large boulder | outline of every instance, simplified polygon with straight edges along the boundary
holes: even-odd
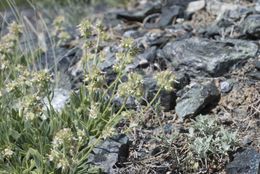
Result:
[[[196,115],[200,114],[201,111],[207,108],[208,109],[217,104],[220,98],[220,93],[218,89],[213,82],[209,82],[205,84],[195,84],[190,88],[185,88],[180,97],[181,98],[178,98],[175,110],[180,119],[184,119],[196,116]]]
[[[259,154],[256,150],[249,148],[251,149],[246,149],[246,150],[240,153],[236,154],[236,155],[233,161],[228,164],[226,168],[227,174],[259,174],[260,172],[260,152]]]
[[[247,16],[245,20],[242,22],[241,26],[241,30],[243,34],[249,37],[256,38],[260,38],[260,14],[255,14]]]
[[[240,40],[229,40],[219,41],[197,38],[189,38],[191,39],[180,40],[182,41],[169,42],[163,49],[163,51],[165,58],[172,62],[172,66],[177,70],[181,69],[193,75],[196,74],[214,76],[212,77],[220,76],[224,74],[233,67],[233,65],[246,61],[248,58],[255,57],[258,50],[258,46],[252,42]]]

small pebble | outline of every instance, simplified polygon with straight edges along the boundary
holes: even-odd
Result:
[[[250,145],[253,141],[251,136],[249,135],[247,135],[243,138],[242,143],[242,144],[246,146],[246,145]]]
[[[151,155],[154,156],[161,152],[161,148],[160,147],[156,147],[151,151]]]
[[[231,91],[233,87],[233,84],[231,82],[225,81],[220,83],[221,92],[223,93],[227,93]]]
[[[171,134],[173,130],[173,125],[171,124],[166,124],[164,127],[164,133],[167,134]]]

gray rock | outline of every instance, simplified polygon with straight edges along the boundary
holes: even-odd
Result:
[[[127,98],[127,100],[125,106],[127,109],[136,109],[137,105],[137,102],[134,97],[131,97]],[[115,110],[119,110],[123,104],[124,100],[124,98],[118,97],[116,97],[113,101],[113,102],[115,109]]]
[[[163,6],[169,6],[176,5],[181,6],[185,8],[189,5],[189,3],[193,2],[191,1],[196,1],[194,0],[184,0],[186,1],[180,0],[161,0]]]
[[[256,61],[255,62],[255,67],[259,72],[260,70],[260,60]]]
[[[176,80],[176,84],[174,84],[174,88],[178,91],[182,89],[187,85],[190,83],[190,78],[188,74],[184,73],[177,73],[176,71],[175,76]]]
[[[131,37],[137,39],[135,38],[142,37],[144,34],[144,32],[136,30],[128,30],[124,32],[123,35],[125,37]]]
[[[142,53],[138,55],[137,56],[132,65],[129,66],[132,68],[138,68],[136,67],[146,68],[151,63],[153,63],[156,57],[156,52],[157,48],[154,46],[152,47],[151,47],[147,49]]]
[[[173,91],[162,91],[160,95],[160,99],[161,105],[164,111],[166,111],[166,112],[174,109],[174,107],[176,104],[176,98],[177,100],[176,93]]]
[[[216,15],[217,15],[217,19],[220,19],[222,17],[223,13],[224,13],[229,10],[233,10],[238,8],[239,6],[239,5],[232,3],[226,3],[225,1],[219,0],[207,0],[206,5],[207,3],[206,8],[206,10],[210,13]]]
[[[48,49],[46,53],[44,53],[38,61],[36,66],[37,66],[38,69],[46,69],[53,70],[56,68],[59,70],[66,70],[72,65],[78,61],[80,60],[80,54],[81,50],[80,49],[76,47],[71,49],[64,48],[58,47],[60,48],[56,48],[54,52],[53,51],[52,49]],[[56,66],[58,67],[55,67]]]
[[[154,148],[151,152],[151,156],[155,156],[160,153],[162,149],[160,148],[162,147],[158,147],[158,146]]]
[[[125,11],[119,12],[116,14],[118,19],[124,19],[130,21],[137,21],[142,22],[146,16],[151,15],[149,14],[157,13],[161,11],[161,4],[151,3],[147,3],[142,6],[138,7],[136,10],[130,11]]]
[[[202,84],[196,84],[194,85],[189,89],[186,88],[187,91],[184,93],[182,95],[177,101],[176,105],[175,110],[178,116],[182,119],[186,119],[186,118],[195,116],[200,113],[203,109],[210,109],[210,107],[218,103],[218,102],[220,98],[220,94],[217,88],[213,82],[208,82],[210,83]]]
[[[165,134],[172,134],[173,130],[174,132],[174,128],[173,124],[169,123],[168,123],[164,125],[163,128]]]
[[[255,6],[255,10],[258,12],[260,12],[260,1],[258,1]]]
[[[242,22],[241,27],[242,33],[250,37],[256,38],[260,38],[260,14],[255,14],[247,16],[245,20]]]
[[[153,14],[147,17],[144,21],[144,27],[149,29],[154,28],[163,28],[171,24],[174,18],[175,17],[179,16],[182,12],[182,7],[175,5],[171,5],[173,6],[165,6],[161,9],[161,13],[160,15],[156,14]],[[159,21],[155,23],[148,23],[149,20],[153,21],[152,18],[159,18]],[[156,19],[155,21],[157,21]]]
[[[180,15],[182,11],[182,8],[179,6],[174,5],[172,6],[165,6],[162,8],[162,12],[161,17],[158,24],[158,27],[165,27],[170,24],[172,23],[174,17],[176,17]]]
[[[159,46],[159,47],[164,44],[168,42],[169,38],[169,37],[165,35],[165,32],[159,31],[161,32],[157,32],[149,31],[151,32],[147,32],[143,38],[145,43],[151,47],[154,46]]]
[[[254,72],[249,73],[249,76],[254,79],[256,80],[260,80],[260,72],[258,71]]]
[[[191,38],[180,41],[170,42],[163,48],[163,52],[165,56],[165,58],[171,61],[174,68],[183,70],[191,74],[195,74],[215,76],[220,76],[224,74],[234,66],[232,65],[246,61],[248,58],[255,57],[258,50],[258,46],[251,42],[240,40],[236,40],[214,41],[206,39],[195,38]]]
[[[244,137],[243,138],[241,142],[243,146],[247,146],[251,144],[253,142],[253,138],[252,135],[247,135]]]
[[[161,91],[161,92],[158,98],[160,98],[160,103],[162,107],[165,111],[168,111],[174,108],[176,98],[177,98],[174,91]],[[145,99],[149,102],[153,100],[154,97],[158,90],[158,88],[156,84],[156,81],[151,77],[145,77],[144,80],[144,84],[145,96],[144,94]]]
[[[64,107],[65,105],[68,101],[70,95],[70,91],[62,88],[56,88],[53,93],[54,93],[53,97],[51,101],[51,104],[54,109],[54,110],[59,111],[61,111]],[[46,105],[46,110],[49,106],[49,103],[46,97],[44,100],[44,102]]]
[[[95,148],[94,149],[90,156],[87,163],[95,165],[99,167],[106,173],[114,173],[114,168],[119,167],[126,161],[129,155],[129,140],[127,136],[123,135],[118,135],[116,136],[108,139],[101,143],[102,144]]]
[[[176,0],[166,1],[162,0],[161,3],[152,3],[148,1],[148,2],[144,4],[137,7],[137,9],[130,11],[125,11],[117,12],[116,14],[118,19],[124,19],[130,21],[136,21],[143,22],[144,24],[144,28],[163,28],[171,24],[172,23],[174,18],[180,17],[184,17],[185,13],[185,9],[187,8],[189,3],[190,3],[195,0],[186,0],[184,1],[180,0]],[[204,4],[201,4],[202,0],[198,1],[197,1],[193,4],[189,5],[188,11],[186,13],[190,14],[191,13],[199,9],[204,8],[201,6],[205,6],[205,4],[204,0],[203,0]]]
[[[226,170],[227,174],[259,174],[260,172],[260,153],[259,153],[255,150],[250,148],[248,149],[247,149],[241,153],[238,153],[235,157],[233,161],[227,165]]]
[[[167,32],[168,33],[176,37],[176,40],[181,40],[189,38],[193,37],[192,36],[192,32],[194,28],[191,25],[183,23],[178,23],[180,24],[177,24],[170,26],[165,29]]]
[[[260,120],[256,121],[256,124],[257,128],[260,128],[260,121],[258,121]]]
[[[201,30],[206,33],[203,34],[208,37],[212,37],[219,36],[224,37],[235,38],[248,37],[248,34],[246,34],[247,29],[246,22],[244,22],[246,17],[255,13],[255,9],[249,8],[243,6],[231,5],[232,8],[223,8],[226,10],[218,10],[218,17],[214,23],[205,29]],[[256,25],[258,24],[253,24]]]
[[[98,64],[98,67],[103,71],[105,71],[113,66],[117,61],[115,55],[115,51],[114,51],[112,46],[109,46],[105,48],[104,49],[105,56],[106,56],[104,61]],[[87,66],[84,67],[82,63],[82,61],[79,61],[72,66],[68,69],[69,72],[72,77],[82,76],[82,73],[85,69],[85,71],[90,72],[92,71],[92,66],[94,63],[94,61],[90,60],[92,61],[89,61]]]
[[[240,23],[245,19],[245,16],[247,16],[253,13],[254,13],[252,9],[245,7],[240,6],[238,7],[229,9],[224,11],[224,12],[221,17],[217,21],[217,25],[220,27],[227,27],[226,23],[227,24],[228,22],[230,26],[233,25]]]
[[[186,13],[190,14],[193,13],[194,13],[204,8],[206,4],[205,0],[197,0],[199,1],[194,1],[189,3],[186,9]]]
[[[159,96],[162,108],[165,110],[163,111],[168,111],[174,109],[174,108],[176,104],[176,98],[177,100],[176,92],[178,91],[190,83],[190,80],[188,75],[183,73],[176,73],[176,82],[173,86],[175,90],[173,91],[161,91],[160,95]],[[148,76],[149,77],[145,77],[144,80],[145,95],[144,97],[148,100],[146,101],[151,101],[155,95],[158,89],[156,82],[152,77]]]
[[[233,86],[232,82],[228,81],[224,81],[220,83],[221,92],[226,93],[230,92],[232,90]]]
[[[172,23],[174,18],[187,18],[193,13],[205,7],[206,3],[205,4],[205,0],[197,0],[199,1],[193,0],[184,0],[186,1],[180,0],[161,0],[161,12],[158,16],[158,14],[152,14],[145,19],[144,22],[144,27],[147,28],[164,28]],[[154,23],[148,23],[149,20],[154,21],[156,22]],[[158,18],[158,20],[155,19]]]

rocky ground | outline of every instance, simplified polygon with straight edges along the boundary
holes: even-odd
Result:
[[[230,156],[228,160],[219,159],[214,166],[210,166],[206,169],[201,169],[196,173],[201,173],[256,174],[260,172],[260,64],[260,1],[254,0],[230,0],[226,1],[216,0],[171,0],[167,1],[141,1],[126,9],[105,8],[99,5],[90,17],[94,20],[101,17],[106,28],[113,36],[114,40],[104,44],[102,49],[106,51],[106,60],[101,67],[104,72],[110,72],[115,60],[115,51],[119,40],[124,37],[133,37],[141,51],[137,56],[133,64],[129,65],[127,70],[139,71],[144,75],[146,94],[148,101],[156,92],[156,85],[152,78],[154,73],[159,70],[169,69],[176,74],[175,91],[161,93],[161,105],[164,111],[159,114],[152,110],[143,118],[135,117],[138,121],[138,126],[127,134],[120,134],[122,129],[128,124],[124,119],[118,126],[119,135],[105,141],[94,150],[89,162],[98,166],[108,173],[189,173],[179,167],[186,154],[186,135],[189,130],[191,122],[199,115],[204,115],[208,117],[215,116],[220,124],[229,130],[237,131],[238,147]],[[71,89],[75,90],[82,81],[80,61],[81,50],[73,42],[80,37],[73,27],[67,31],[71,33],[72,39],[67,43],[55,50],[59,61],[59,70],[66,74],[61,78],[70,79],[70,83],[60,85],[66,92],[58,90],[56,104],[67,99],[66,91]],[[48,50],[39,65],[51,68],[52,64],[52,50]],[[135,105],[130,101],[129,105]]]

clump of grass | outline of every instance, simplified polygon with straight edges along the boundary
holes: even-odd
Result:
[[[20,36],[22,33],[21,26],[16,23],[10,24],[9,33],[0,40],[0,57],[1,61],[0,72],[0,148],[1,152],[0,157],[0,173],[87,173],[94,169],[87,163],[88,157],[92,150],[102,141],[116,133],[116,126],[122,118],[134,117],[139,111],[127,108],[126,104],[128,97],[134,97],[137,102],[140,101],[143,93],[143,80],[141,75],[135,72],[126,72],[125,69],[128,64],[132,62],[137,52],[134,40],[127,38],[123,39],[120,44],[120,50],[117,54],[117,62],[114,66],[113,69],[116,74],[115,80],[109,84],[106,81],[106,73],[100,69],[100,65],[105,58],[104,54],[100,48],[100,44],[110,39],[100,22],[93,26],[89,21],[85,20],[78,26],[84,43],[82,47],[83,53],[81,61],[85,76],[84,83],[80,86],[79,90],[72,93],[67,105],[60,111],[56,111],[51,104],[55,83],[50,75],[48,70],[32,71],[30,62],[23,63],[26,58],[21,59],[21,52],[18,48]],[[54,32],[59,35],[64,31],[61,25],[63,19],[58,17],[53,24],[56,28]],[[123,101],[119,108],[113,101],[119,96]],[[167,82],[172,82],[171,77],[166,73],[168,79],[158,84],[170,85]],[[155,99],[144,108],[145,112]],[[123,77],[127,77],[127,81],[122,81]],[[155,97],[156,99],[160,93],[160,89]],[[61,39],[60,44],[64,42],[67,38],[65,40]]]

